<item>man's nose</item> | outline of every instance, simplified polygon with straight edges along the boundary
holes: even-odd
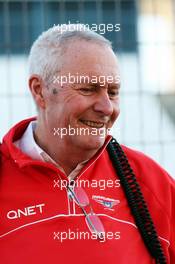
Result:
[[[113,112],[113,105],[109,97],[108,93],[105,92],[105,93],[99,95],[97,100],[96,101],[94,105],[94,110],[98,112],[100,112],[107,116],[110,116]]]

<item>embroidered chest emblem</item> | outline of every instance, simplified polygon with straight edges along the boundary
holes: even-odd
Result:
[[[98,203],[104,206],[104,209],[115,210],[112,208],[120,203],[120,202],[121,201],[117,200],[101,196],[97,196],[93,195],[92,198],[94,200]]]

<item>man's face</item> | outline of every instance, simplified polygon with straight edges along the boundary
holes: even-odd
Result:
[[[73,40],[66,50],[62,64],[61,70],[53,76],[53,83],[50,84],[48,89],[46,98],[45,121],[46,129],[48,129],[49,135],[55,139],[50,138],[51,142],[55,142],[58,141],[65,144],[70,147],[80,148],[86,150],[92,150],[99,149],[105,142],[104,130],[111,128],[119,113],[119,83],[116,82],[116,78],[119,77],[119,71],[116,57],[109,47],[96,44],[82,40],[82,41]],[[85,83],[83,79],[73,83],[65,83],[61,85],[60,81],[62,77],[61,76],[88,76],[91,81]],[[110,76],[109,82],[104,82],[104,77]],[[64,134],[68,134],[61,137],[61,129]],[[95,83],[94,75],[99,82]],[[72,128],[71,132],[69,134],[69,128]],[[114,80],[112,84],[111,77]],[[71,78],[69,82],[73,82]]]

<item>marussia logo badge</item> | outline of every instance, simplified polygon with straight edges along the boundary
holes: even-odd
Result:
[[[120,203],[120,201],[118,200],[116,200],[109,198],[101,196],[97,196],[93,195],[92,198],[94,200],[98,203],[104,206],[106,208],[104,209],[109,209],[113,210],[112,208]]]

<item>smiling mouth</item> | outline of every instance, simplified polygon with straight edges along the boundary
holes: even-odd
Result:
[[[80,120],[82,123],[90,127],[95,128],[102,128],[104,125],[104,123],[100,122],[96,122],[88,120]]]

